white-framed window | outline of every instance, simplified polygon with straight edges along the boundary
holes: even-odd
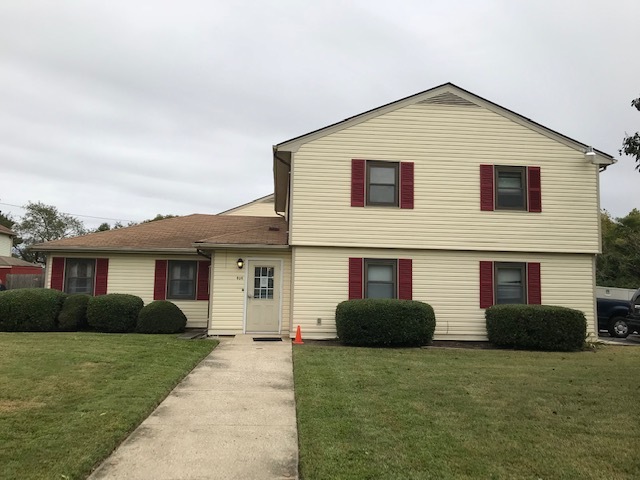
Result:
[[[93,295],[95,282],[95,269],[96,259],[74,258],[67,258],[65,264],[65,282],[64,289],[65,293],[74,294],[84,294]]]
[[[194,300],[196,296],[196,285],[197,265],[197,261],[180,261],[170,260],[168,263],[167,299],[186,300]]]

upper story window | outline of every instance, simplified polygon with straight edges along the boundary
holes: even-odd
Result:
[[[537,166],[512,166],[480,164],[480,207],[481,211],[505,210],[537,212],[542,212],[541,168]]]
[[[95,277],[95,259],[67,258],[65,268],[65,281],[64,292],[71,294],[84,294],[93,295],[94,291]]]
[[[196,283],[197,261],[171,261],[168,262],[168,274],[167,293],[166,298],[171,299],[194,300],[196,291]]]
[[[380,206],[398,207],[402,209],[414,209],[414,162],[397,162],[359,159],[352,159],[351,168],[351,207]]]
[[[398,206],[398,178],[399,164],[392,162],[367,161],[367,194],[366,201],[367,205]]]
[[[495,205],[496,209],[527,210],[526,167],[499,166],[495,166],[495,182],[496,186],[495,193]]]

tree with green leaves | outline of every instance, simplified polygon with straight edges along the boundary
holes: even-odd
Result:
[[[622,148],[619,151],[620,155],[624,154],[633,157],[637,164],[635,168],[640,171],[640,132],[636,132],[635,134],[631,135],[625,135]],[[634,107],[640,112],[640,97],[631,101],[631,106]]]
[[[597,285],[633,289],[640,288],[640,213],[639,209],[633,209],[627,216],[614,219],[608,212],[603,211],[601,215],[602,247],[602,254],[597,257]]]
[[[28,250],[31,245],[39,243],[86,234],[87,232],[82,221],[68,214],[59,211],[56,207],[39,202],[35,203],[30,202],[22,208],[26,210],[20,222],[15,224],[14,230],[20,236],[22,241],[16,248],[21,258],[30,262],[44,263],[44,257],[41,253]]]

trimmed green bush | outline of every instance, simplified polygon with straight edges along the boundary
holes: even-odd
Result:
[[[158,333],[179,333],[185,330],[187,319],[181,309],[172,302],[164,300],[154,301],[143,307],[139,314],[136,330],[139,333],[149,333],[153,334]]]
[[[28,289],[19,289],[0,292],[0,331],[19,331],[23,332],[32,331],[54,331],[58,328],[56,320],[67,295],[57,290],[38,288],[30,288]]]
[[[554,351],[571,351],[580,350],[584,344],[586,336],[586,319],[583,312],[565,307],[542,305],[496,305],[487,309],[485,314],[488,340],[497,346],[515,348]]]
[[[58,329],[61,331],[74,331],[86,329],[88,327],[87,318],[87,309],[88,303],[91,297],[83,294],[68,295],[58,316]]]
[[[336,327],[339,340],[348,345],[381,347],[402,346],[418,346],[428,344],[432,341],[435,325],[435,315],[432,307],[425,303],[417,301],[390,299],[365,299],[361,300],[352,300],[341,302],[336,309]]]
[[[108,294],[90,298],[87,308],[87,319],[89,326],[99,332],[116,333],[126,333],[135,331],[138,315],[143,306],[143,302],[141,298],[134,295],[124,294]]]

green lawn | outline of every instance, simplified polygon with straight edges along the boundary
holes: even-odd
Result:
[[[640,423],[638,419],[640,395],[640,347],[606,347],[593,352],[565,353],[456,349],[369,349],[305,345],[293,349],[300,450],[301,479],[439,479],[462,478],[500,479],[607,479],[640,478]]]
[[[154,408],[187,373],[216,346],[215,341],[178,341],[174,335],[130,335],[78,333],[0,333],[0,479],[84,479],[95,464],[108,455]]]

